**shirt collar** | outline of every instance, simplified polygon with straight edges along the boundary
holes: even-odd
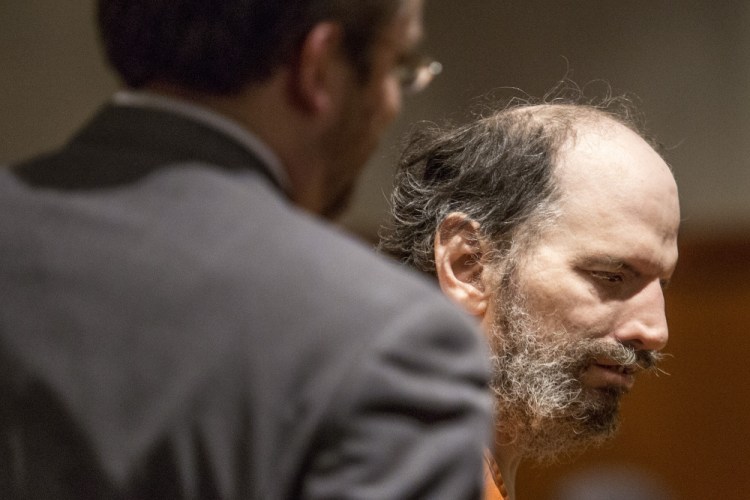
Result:
[[[484,500],[507,500],[509,496],[498,466],[490,450],[486,449],[484,451],[484,465],[485,487]]]
[[[237,122],[227,117],[209,109],[181,99],[145,91],[122,90],[115,93],[112,99],[113,105],[154,109],[173,113],[203,124],[221,132],[230,137],[258,157],[266,166],[269,172],[284,190],[288,191],[290,186],[288,175],[279,158],[272,149],[259,138]]]

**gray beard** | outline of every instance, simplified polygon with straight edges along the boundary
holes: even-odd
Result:
[[[642,368],[654,368],[659,355],[651,351],[637,351],[627,346],[602,339],[592,332],[570,332],[561,327],[556,331],[549,331],[540,325],[529,311],[520,295],[514,292],[513,298],[502,307],[491,333],[492,352],[492,380],[490,384],[495,396],[499,444],[509,445],[518,450],[523,458],[545,463],[560,457],[573,455],[590,446],[600,444],[613,436],[618,429],[620,400],[625,390],[619,386],[606,388],[589,388],[582,384],[580,377],[594,359],[604,356],[623,364],[637,364]]]

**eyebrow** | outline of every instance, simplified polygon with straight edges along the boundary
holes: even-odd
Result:
[[[599,266],[614,270],[622,270],[638,276],[642,275],[643,273],[627,262],[624,259],[607,255],[596,255],[586,257],[579,261],[578,266],[583,267],[595,267]],[[670,279],[659,279],[663,284],[663,288],[666,288],[671,281],[671,277]],[[653,266],[654,271],[657,267],[652,263],[648,263],[649,266]]]
[[[596,256],[589,256],[582,259],[578,265],[585,266],[603,266],[611,269],[624,270],[628,270],[633,272],[637,271],[630,265],[624,259],[606,255],[598,255]]]

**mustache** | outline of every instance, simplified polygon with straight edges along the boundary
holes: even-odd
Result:
[[[659,352],[651,350],[639,350],[629,345],[618,343],[602,342],[591,346],[590,359],[596,359],[602,357],[607,357],[629,369],[636,371],[657,371],[659,362],[665,357]]]

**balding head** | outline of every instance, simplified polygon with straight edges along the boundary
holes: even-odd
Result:
[[[560,190],[558,179],[553,175],[563,151],[577,142],[581,131],[605,130],[617,125],[629,130],[646,144],[653,145],[640,130],[636,112],[627,98],[617,97],[586,103],[560,99],[538,104],[515,102],[499,111],[494,112],[463,126],[442,128],[435,126],[416,132],[410,139],[400,160],[391,201],[391,221],[381,232],[380,249],[399,260],[427,273],[436,274],[433,252],[435,234],[449,213],[460,213],[479,224],[481,236],[494,246],[494,255],[502,257],[511,251],[511,243],[527,243],[545,227],[554,221]]]

